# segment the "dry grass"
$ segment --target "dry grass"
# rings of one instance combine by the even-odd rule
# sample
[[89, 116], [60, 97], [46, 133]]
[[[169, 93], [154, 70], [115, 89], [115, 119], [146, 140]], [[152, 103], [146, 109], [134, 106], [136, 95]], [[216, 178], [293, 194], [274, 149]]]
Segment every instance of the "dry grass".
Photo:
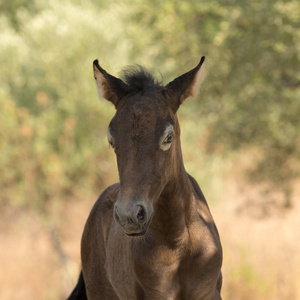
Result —
[[[226, 185], [227, 190], [221, 202], [211, 207], [212, 212], [220, 232], [224, 249], [224, 257], [223, 272], [224, 276], [223, 293], [223, 299], [237, 300], [264, 299], [280, 300], [291, 299], [300, 299], [300, 208], [295, 197], [293, 209], [278, 212], [263, 218], [254, 213], [252, 209], [247, 208], [240, 210], [241, 204], [249, 198], [261, 197], [250, 187], [241, 194], [236, 185], [229, 181]], [[96, 197], [90, 197], [85, 201], [75, 201], [63, 204], [56, 204], [52, 211], [51, 218], [47, 221], [34, 211], [17, 211], [9, 208], [1, 212], [0, 233], [0, 299], [16, 300], [21, 299], [64, 299], [72, 289], [77, 278], [80, 267], [80, 239], [85, 221]], [[67, 261], [57, 250], [57, 246], [54, 242], [51, 228], [56, 228], [61, 241], [61, 248], [68, 257]], [[295, 190], [295, 195], [300, 191]]]
[[[254, 191], [250, 186], [243, 194], [237, 193], [237, 188], [233, 188], [221, 205], [213, 208], [214, 215], [221, 234], [224, 250], [224, 265], [223, 269], [224, 277], [224, 284], [223, 295], [224, 299], [238, 300], [263, 299], [281, 300], [288, 299], [300, 299], [300, 220], [299, 216], [300, 210], [300, 204], [294, 196], [294, 209], [274, 209], [271, 215], [264, 217], [259, 213], [260, 209], [247, 206], [241, 212], [240, 203], [254, 198], [254, 203], [257, 198], [262, 196]], [[259, 199], [256, 204], [263, 202], [268, 199]]]

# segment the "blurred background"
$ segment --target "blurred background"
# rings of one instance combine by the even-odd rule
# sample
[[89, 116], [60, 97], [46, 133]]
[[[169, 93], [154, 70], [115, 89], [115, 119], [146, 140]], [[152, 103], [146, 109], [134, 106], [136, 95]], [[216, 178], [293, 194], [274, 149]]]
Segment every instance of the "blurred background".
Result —
[[113, 151], [108, 146], [106, 135], [108, 124], [114, 113], [114, 107], [106, 101], [99, 101], [92, 72], [92, 61], [98, 58], [102, 67], [115, 76], [125, 67], [132, 64], [141, 64], [165, 83], [196, 66], [201, 56], [206, 55], [206, 77], [198, 98], [186, 101], [179, 112], [182, 134], [182, 147], [187, 171], [196, 178], [206, 196], [220, 232], [224, 249], [224, 273], [223, 299], [270, 299], [275, 300], [300, 299], [300, 175], [300, 4], [299, 0], [222, 0], [183, 0], [179, 1], [141, 0], [0, 0], [0, 171], [0, 299], [64, 299], [74, 287], [80, 268], [80, 240], [84, 225], [93, 204], [103, 189], [118, 180], [117, 168]]

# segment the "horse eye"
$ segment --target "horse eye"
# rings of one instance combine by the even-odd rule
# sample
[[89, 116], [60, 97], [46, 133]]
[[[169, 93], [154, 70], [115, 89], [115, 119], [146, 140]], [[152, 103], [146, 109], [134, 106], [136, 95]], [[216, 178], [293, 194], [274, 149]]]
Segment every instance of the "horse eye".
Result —
[[173, 139], [173, 135], [169, 134], [164, 140], [163, 143], [166, 144], [170, 144], [171, 143]]
[[113, 148], [115, 147], [113, 138], [110, 136], [108, 136], [108, 141], [109, 145]]

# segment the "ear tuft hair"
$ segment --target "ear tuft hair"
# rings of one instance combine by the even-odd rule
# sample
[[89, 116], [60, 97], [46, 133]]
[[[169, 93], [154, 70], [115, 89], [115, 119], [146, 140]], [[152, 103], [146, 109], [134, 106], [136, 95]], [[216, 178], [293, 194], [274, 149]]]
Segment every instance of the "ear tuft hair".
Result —
[[128, 86], [131, 91], [134, 92], [145, 91], [149, 89], [156, 88], [161, 86], [159, 82], [155, 80], [153, 76], [141, 66], [139, 65], [135, 65], [137, 66], [131, 66], [127, 68], [122, 71], [122, 77]]

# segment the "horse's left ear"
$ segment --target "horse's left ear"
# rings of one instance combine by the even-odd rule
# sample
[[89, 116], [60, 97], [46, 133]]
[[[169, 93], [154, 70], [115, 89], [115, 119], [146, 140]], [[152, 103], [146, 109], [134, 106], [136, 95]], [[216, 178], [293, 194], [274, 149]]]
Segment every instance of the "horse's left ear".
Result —
[[93, 63], [93, 69], [98, 91], [99, 99], [103, 98], [111, 102], [115, 105], [116, 109], [120, 100], [126, 95], [128, 91], [128, 87], [126, 83], [125, 83], [120, 79], [113, 76], [109, 74], [103, 69], [102, 69], [99, 64], [97, 59]]
[[202, 56], [200, 61], [198, 65], [193, 69], [186, 73], [178, 77], [165, 86], [166, 90], [170, 95], [172, 106], [173, 111], [176, 112], [179, 107], [187, 97], [196, 97], [198, 94], [201, 82], [203, 81], [204, 75], [204, 66], [203, 64], [206, 57]]

